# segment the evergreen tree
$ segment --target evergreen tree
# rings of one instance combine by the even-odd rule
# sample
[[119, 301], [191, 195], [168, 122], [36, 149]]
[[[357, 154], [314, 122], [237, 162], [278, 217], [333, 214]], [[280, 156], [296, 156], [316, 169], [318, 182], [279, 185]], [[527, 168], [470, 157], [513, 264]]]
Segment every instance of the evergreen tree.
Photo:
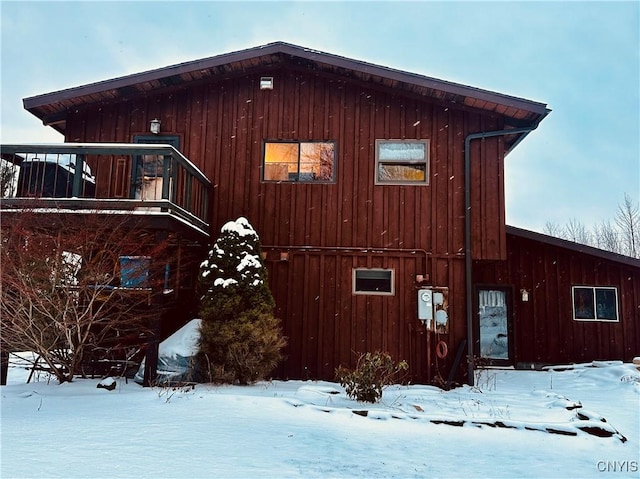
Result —
[[267, 272], [262, 259], [258, 235], [247, 220], [242, 217], [223, 225], [219, 237], [200, 267], [200, 284], [203, 290], [200, 313], [202, 319], [200, 349], [203, 370], [207, 372], [210, 381], [248, 384], [266, 378], [282, 358], [281, 350], [287, 343], [281, 332], [280, 322], [273, 314], [275, 303], [267, 282]]

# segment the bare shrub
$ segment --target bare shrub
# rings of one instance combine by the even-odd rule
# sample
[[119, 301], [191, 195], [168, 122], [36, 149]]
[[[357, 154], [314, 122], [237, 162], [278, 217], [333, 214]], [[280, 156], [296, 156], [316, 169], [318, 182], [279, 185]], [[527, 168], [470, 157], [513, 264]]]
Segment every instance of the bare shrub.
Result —
[[360, 355], [355, 369], [351, 370], [341, 366], [336, 369], [335, 373], [336, 379], [345, 389], [348, 396], [360, 402], [367, 402], [374, 403], [380, 400], [384, 388], [389, 385], [399, 381], [400, 377], [400, 372], [408, 370], [408, 365], [406, 361], [395, 362], [388, 353], [378, 352], [373, 353], [368, 352]]
[[[60, 382], [71, 381], [75, 374], [83, 373], [83, 367], [93, 360], [108, 359], [109, 351], [128, 344], [143, 344], [149, 336], [150, 319], [155, 313], [150, 306], [155, 275], [154, 268], [163, 268], [167, 242], [158, 241], [155, 235], [140, 228], [132, 218], [112, 215], [108, 217], [91, 213], [78, 215], [50, 212], [23, 211], [2, 216], [1, 224], [0, 259], [2, 265], [0, 289], [0, 313], [3, 348], [13, 351], [33, 351]], [[133, 286], [121, 288], [121, 259], [123, 255], [135, 258], [149, 258], [149, 263], [129, 265], [126, 274]]]

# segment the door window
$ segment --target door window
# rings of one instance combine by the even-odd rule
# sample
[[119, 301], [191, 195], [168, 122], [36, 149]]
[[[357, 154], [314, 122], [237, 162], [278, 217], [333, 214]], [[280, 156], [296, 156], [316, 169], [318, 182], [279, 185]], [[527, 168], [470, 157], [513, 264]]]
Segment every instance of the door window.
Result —
[[[135, 187], [134, 196], [136, 199], [149, 200], [157, 200], [162, 199], [164, 167], [164, 155], [159, 155], [145, 154], [136, 158], [135, 163], [133, 183]], [[134, 137], [134, 143], [149, 144], [168, 144], [177, 149], [179, 148], [179, 138], [176, 136], [154, 136], [139, 135]]]
[[478, 301], [480, 357], [492, 360], [509, 360], [509, 343], [508, 300], [506, 290], [488, 289], [481, 289], [479, 292]]

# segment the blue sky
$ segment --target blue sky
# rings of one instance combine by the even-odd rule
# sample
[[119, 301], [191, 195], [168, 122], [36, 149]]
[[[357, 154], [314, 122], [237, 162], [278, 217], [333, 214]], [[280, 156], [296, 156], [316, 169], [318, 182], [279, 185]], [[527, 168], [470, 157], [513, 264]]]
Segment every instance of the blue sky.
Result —
[[513, 225], [541, 232], [547, 220], [563, 224], [574, 218], [589, 226], [613, 217], [626, 192], [637, 201], [640, 196], [640, 2], [468, 2], [374, 2], [354, 1], [332, 2], [146, 2], [37, 2], [0, 0], [1, 34], [1, 95], [0, 142], [62, 142], [62, 137], [23, 109], [22, 98], [277, 41], [281, 41], [549, 104], [553, 112], [506, 159], [507, 222]]

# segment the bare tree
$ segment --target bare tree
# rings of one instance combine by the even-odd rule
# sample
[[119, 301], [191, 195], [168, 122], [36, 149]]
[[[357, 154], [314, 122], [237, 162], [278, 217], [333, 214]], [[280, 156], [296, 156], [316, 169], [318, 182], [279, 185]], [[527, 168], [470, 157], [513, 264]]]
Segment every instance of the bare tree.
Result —
[[565, 238], [565, 228], [557, 223], [549, 221], [547, 221], [544, 226], [543, 230], [545, 234], [559, 238]]
[[[167, 249], [165, 243], [157, 244], [155, 236], [136, 227], [130, 218], [98, 216], [94, 214], [74, 215], [23, 212], [3, 215], [1, 224], [0, 259], [2, 266], [0, 277], [0, 316], [3, 347], [13, 351], [33, 351], [60, 382], [72, 381], [75, 374], [83, 372], [82, 366], [94, 359], [105, 358], [107, 352], [127, 344], [145, 343], [150, 327], [149, 318], [156, 313], [150, 308], [154, 264], [162, 263]], [[122, 263], [123, 255], [131, 260], [126, 264]]]
[[621, 246], [618, 232], [617, 231], [610, 221], [602, 221], [602, 223], [594, 225], [594, 234], [595, 242], [594, 246], [612, 252], [621, 253]]
[[623, 202], [618, 205], [618, 209], [613, 223], [608, 220], [604, 220], [589, 230], [583, 223], [576, 219], [570, 220], [566, 225], [562, 226], [555, 222], [547, 221], [544, 227], [544, 232], [549, 235], [579, 243], [597, 247], [602, 249], [640, 259], [640, 205], [632, 199], [630, 195], [625, 193]]
[[569, 221], [565, 227], [565, 239], [578, 243], [589, 245], [592, 243], [592, 238], [591, 234], [583, 223], [578, 220], [574, 218]]
[[634, 203], [630, 195], [625, 193], [623, 203], [618, 205], [618, 210], [615, 219], [616, 224], [619, 228], [623, 252], [629, 256], [634, 257], [640, 257], [640, 207], [638, 203]]

